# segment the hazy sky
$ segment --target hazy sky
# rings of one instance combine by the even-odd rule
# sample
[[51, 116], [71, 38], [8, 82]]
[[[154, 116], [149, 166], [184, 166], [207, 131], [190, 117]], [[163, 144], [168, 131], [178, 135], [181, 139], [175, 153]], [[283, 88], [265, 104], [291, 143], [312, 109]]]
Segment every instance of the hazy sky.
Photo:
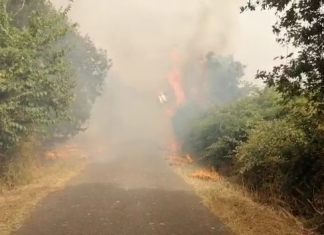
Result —
[[[277, 44], [271, 30], [271, 26], [275, 19], [273, 13], [267, 12], [248, 12], [243, 14], [239, 14], [239, 6], [246, 1], [239, 0], [114, 0], [76, 0], [70, 13], [70, 18], [80, 24], [82, 33], [88, 33], [97, 45], [107, 50], [114, 64], [111, 71], [118, 74], [122, 79], [136, 87], [149, 91], [157, 90], [166, 80], [166, 73], [170, 60], [170, 52], [175, 48], [184, 60], [186, 55], [194, 51], [205, 52], [211, 50], [223, 54], [233, 54], [235, 58], [248, 66], [246, 70], [246, 79], [251, 81], [257, 69], [269, 69], [273, 64], [273, 58], [280, 53], [285, 52], [285, 49], [280, 48]], [[67, 0], [52, 0], [57, 4], [62, 4]]]

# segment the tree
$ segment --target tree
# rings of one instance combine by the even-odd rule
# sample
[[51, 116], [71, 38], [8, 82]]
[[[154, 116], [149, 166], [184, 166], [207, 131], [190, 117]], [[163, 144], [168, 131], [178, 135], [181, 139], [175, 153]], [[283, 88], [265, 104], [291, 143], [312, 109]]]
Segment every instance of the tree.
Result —
[[84, 129], [84, 124], [89, 120], [92, 106], [96, 99], [101, 94], [101, 88], [111, 64], [107, 58], [106, 51], [96, 47], [88, 36], [81, 36], [77, 29], [77, 25], [70, 22], [67, 17], [70, 5], [66, 9], [56, 10], [50, 2], [45, 0], [11, 1], [7, 0], [1, 2], [0, 11], [0, 29], [1, 33], [0, 44], [0, 114], [0, 154], [19, 145], [21, 139], [43, 131], [47, 138], [41, 138], [47, 142], [53, 142], [64, 140], [77, 134]]
[[269, 0], [255, 1], [249, 0], [246, 6], [242, 7], [241, 11], [261, 9], [264, 10], [271, 9], [276, 11], [277, 21], [273, 27], [273, 31], [277, 36], [277, 40], [280, 45], [285, 46], [291, 44], [296, 48], [297, 52], [284, 55], [277, 56], [282, 61], [280, 65], [274, 67], [271, 72], [259, 71], [256, 77], [264, 80], [267, 85], [276, 87], [279, 92], [283, 93], [285, 99], [288, 100], [301, 95], [307, 98], [313, 106], [315, 105], [317, 114], [322, 114], [324, 111], [324, 58], [323, 54], [324, 46], [324, 33], [323, 35], [324, 22], [323, 1], [315, 0], [301, 0], [297, 1], [289, 0]]
[[57, 138], [63, 140], [74, 136], [87, 128], [86, 123], [90, 119], [92, 107], [97, 97], [101, 95], [102, 87], [108, 71], [111, 66], [111, 60], [108, 60], [106, 51], [96, 47], [88, 35], [82, 36], [75, 30], [65, 37], [63, 41], [66, 44], [74, 44], [73, 48], [67, 53], [67, 58], [71, 63], [77, 80], [77, 84], [74, 90], [75, 96], [70, 109], [69, 114], [70, 120], [52, 127], [52, 134], [55, 134]]
[[73, 89], [76, 85], [74, 76], [69, 66], [69, 63], [65, 57], [68, 47], [57, 47], [57, 42], [65, 36], [74, 26], [66, 24], [62, 25], [61, 22], [66, 19], [66, 11], [56, 12], [50, 4], [36, 5], [35, 11], [31, 11], [28, 17], [28, 25], [20, 26], [15, 20], [16, 13], [9, 11], [11, 2], [7, 0], [3, 0], [0, 4], [0, 90], [0, 148], [1, 152], [5, 151], [18, 144], [20, 139], [36, 131], [40, 131], [44, 125], [48, 125], [54, 123], [58, 120], [67, 118], [67, 113], [74, 96]]

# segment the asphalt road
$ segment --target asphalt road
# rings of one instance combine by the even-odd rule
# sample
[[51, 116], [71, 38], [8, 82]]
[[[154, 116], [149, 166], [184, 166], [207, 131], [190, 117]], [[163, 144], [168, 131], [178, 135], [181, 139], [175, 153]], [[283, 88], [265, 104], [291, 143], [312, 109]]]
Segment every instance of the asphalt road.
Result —
[[191, 188], [170, 168], [156, 148], [146, 143], [138, 143], [131, 145], [108, 159], [94, 160], [78, 177], [71, 181], [65, 189], [51, 194], [38, 206], [25, 223], [14, 235], [159, 235], [190, 235], [229, 234], [225, 226], [212, 216], [208, 209], [203, 206], [200, 199], [196, 196]]

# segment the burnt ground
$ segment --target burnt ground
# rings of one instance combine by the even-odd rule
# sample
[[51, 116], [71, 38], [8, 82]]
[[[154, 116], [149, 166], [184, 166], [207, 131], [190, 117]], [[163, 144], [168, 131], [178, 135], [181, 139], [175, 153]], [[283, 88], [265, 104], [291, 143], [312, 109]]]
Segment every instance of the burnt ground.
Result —
[[220, 222], [201, 204], [201, 200], [195, 195], [193, 191], [168, 165], [157, 148], [146, 143], [136, 143], [107, 160], [103, 158], [92, 161], [86, 169], [76, 178], [71, 181], [65, 189], [51, 194], [41, 203], [37, 207], [25, 223], [14, 235], [150, 235], [190, 235], [229, 234], [224, 225]]

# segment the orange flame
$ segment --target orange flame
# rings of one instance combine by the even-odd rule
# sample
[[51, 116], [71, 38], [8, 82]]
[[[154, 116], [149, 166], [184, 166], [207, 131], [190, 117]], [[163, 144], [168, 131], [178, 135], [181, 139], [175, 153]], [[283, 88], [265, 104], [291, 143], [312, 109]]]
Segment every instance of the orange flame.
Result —
[[189, 155], [184, 156], [186, 157], [178, 156], [172, 156], [164, 158], [167, 160], [172, 164], [170, 165], [179, 166], [180, 166], [184, 164], [191, 164], [193, 161]]
[[199, 178], [197, 179], [206, 180], [218, 181], [222, 180], [222, 178], [220, 174], [218, 174], [214, 168], [210, 169], [202, 169], [198, 170], [190, 175], [190, 177]]
[[174, 63], [174, 67], [172, 71], [169, 72], [168, 76], [168, 80], [173, 89], [174, 93], [176, 97], [176, 103], [179, 105], [183, 104], [185, 101], [185, 95], [181, 82], [182, 81], [181, 72], [179, 68], [178, 69], [179, 58], [178, 54], [172, 52], [171, 57]]
[[95, 156], [99, 154], [105, 153], [108, 148], [106, 145], [105, 147], [99, 146], [91, 146], [90, 148], [84, 147], [86, 146], [81, 146], [77, 144], [72, 144], [74, 145], [61, 145], [56, 147], [51, 151], [47, 151], [44, 156], [48, 159], [54, 159], [52, 160], [59, 159], [67, 159], [73, 157], [74, 157]]

